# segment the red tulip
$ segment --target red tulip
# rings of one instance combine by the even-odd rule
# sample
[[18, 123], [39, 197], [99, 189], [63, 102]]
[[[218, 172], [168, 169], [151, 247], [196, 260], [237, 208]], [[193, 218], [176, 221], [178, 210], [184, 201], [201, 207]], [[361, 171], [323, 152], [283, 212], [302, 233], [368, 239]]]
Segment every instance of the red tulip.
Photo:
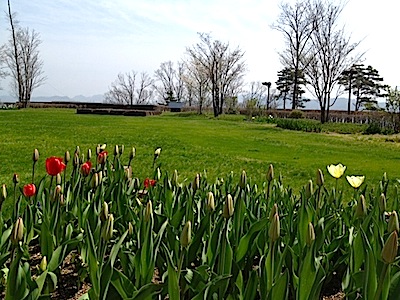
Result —
[[65, 170], [66, 166], [63, 162], [63, 159], [58, 157], [53, 156], [51, 157], [46, 159], [46, 170], [49, 175], [54, 176], [55, 176]]
[[106, 160], [108, 153], [107, 151], [103, 151], [99, 153], [97, 157], [97, 162], [100, 164], [104, 164]]
[[35, 184], [31, 183], [33, 184], [28, 184], [24, 185], [23, 190], [23, 194], [27, 197], [31, 197], [35, 195], [36, 193], [36, 188]]
[[81, 168], [81, 172], [84, 176], [88, 176], [90, 173], [92, 166], [91, 162], [90, 161], [86, 161], [88, 162], [82, 164]]
[[157, 181], [152, 179], [146, 178], [144, 181], [144, 186], [146, 189], [150, 187], [148, 186], [155, 186], [156, 182]]

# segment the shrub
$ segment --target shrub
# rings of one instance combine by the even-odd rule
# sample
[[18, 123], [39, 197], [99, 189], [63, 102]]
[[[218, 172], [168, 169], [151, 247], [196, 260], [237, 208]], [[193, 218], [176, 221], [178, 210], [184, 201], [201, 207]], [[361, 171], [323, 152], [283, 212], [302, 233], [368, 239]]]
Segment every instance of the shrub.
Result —
[[295, 119], [300, 119], [304, 118], [304, 113], [302, 111], [298, 110], [294, 110], [289, 114], [288, 118]]
[[382, 133], [382, 129], [379, 123], [377, 122], [373, 122], [368, 125], [369, 126], [365, 129], [364, 133], [367, 134], [380, 134]]
[[301, 131], [310, 132], [321, 132], [322, 128], [321, 124], [317, 121], [313, 120], [301, 119], [277, 119], [276, 121], [277, 127], [279, 127], [285, 129]]

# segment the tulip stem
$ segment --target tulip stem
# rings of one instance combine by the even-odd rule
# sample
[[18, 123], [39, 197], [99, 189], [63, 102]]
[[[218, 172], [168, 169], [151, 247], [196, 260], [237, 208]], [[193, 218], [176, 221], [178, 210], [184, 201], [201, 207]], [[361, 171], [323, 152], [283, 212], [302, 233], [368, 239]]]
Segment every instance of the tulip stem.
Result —
[[182, 247], [182, 250], [180, 256], [179, 262], [177, 275], [180, 288], [181, 297], [179, 298], [183, 299], [184, 293], [183, 295], [184, 290], [182, 285], [181, 287], [181, 276], [180, 276], [182, 268], [184, 256], [184, 252], [186, 251], [186, 247]]
[[16, 188], [17, 184], [15, 182], [14, 185], [14, 218], [13, 222], [14, 221], [17, 219], [18, 215], [17, 201], [16, 192]]
[[275, 249], [275, 245], [274, 241], [271, 240], [270, 243], [269, 252], [267, 256], [267, 263], [269, 259], [270, 260], [269, 265], [270, 268], [267, 268], [266, 273], [267, 271], [267, 288], [268, 294], [271, 290], [273, 285], [274, 279], [274, 266], [275, 252], [274, 247]]
[[319, 185], [318, 190], [316, 205], [316, 215], [319, 220], [320, 203], [321, 185], [320, 187]]
[[384, 283], [385, 278], [388, 270], [389, 268], [389, 264], [385, 263], [383, 266], [380, 276], [379, 282], [378, 284], [378, 288], [375, 294], [374, 300], [378, 300], [381, 299], [382, 290]]
[[36, 162], [33, 162], [32, 171], [32, 183], [34, 183], [35, 168], [35, 166]]

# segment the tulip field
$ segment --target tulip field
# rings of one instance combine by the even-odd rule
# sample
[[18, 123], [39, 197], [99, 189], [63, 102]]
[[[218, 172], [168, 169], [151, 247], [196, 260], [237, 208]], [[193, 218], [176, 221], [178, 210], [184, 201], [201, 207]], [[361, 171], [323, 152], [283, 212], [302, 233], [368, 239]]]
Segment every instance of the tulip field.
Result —
[[[320, 299], [323, 295], [339, 293], [348, 299], [397, 299], [400, 292], [400, 270], [398, 250], [399, 212], [399, 197], [396, 160], [397, 144], [383, 144], [378, 136], [375, 140], [357, 136], [344, 136], [289, 132], [266, 126], [229, 120], [210, 120], [202, 118], [181, 119], [169, 116], [144, 119], [79, 117], [60, 110], [25, 110], [0, 113], [1, 134], [0, 201], [2, 208], [0, 227], [0, 294], [6, 299], [64, 299], [61, 285], [67, 266], [76, 274], [73, 284], [80, 293], [75, 299]], [[30, 117], [26, 124], [16, 122], [21, 116], [42, 115], [40, 121]], [[188, 130], [181, 136], [172, 130], [179, 124]], [[207, 140], [198, 140], [189, 134], [209, 133]], [[290, 144], [297, 134], [304, 144]], [[259, 147], [262, 151], [247, 151]], [[334, 150], [344, 145], [342, 151]], [[165, 136], [170, 131], [170, 140]]]

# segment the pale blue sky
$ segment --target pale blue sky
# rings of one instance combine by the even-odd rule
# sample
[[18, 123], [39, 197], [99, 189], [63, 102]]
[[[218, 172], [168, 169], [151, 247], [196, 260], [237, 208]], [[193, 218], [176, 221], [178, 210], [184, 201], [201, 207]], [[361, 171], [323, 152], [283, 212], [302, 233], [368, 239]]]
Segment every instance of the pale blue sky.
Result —
[[[48, 96], [55, 95], [66, 96], [104, 94], [120, 72], [124, 73], [133, 70], [140, 72], [144, 71], [152, 75], [161, 63], [169, 60], [176, 62], [184, 56], [185, 48], [199, 42], [197, 32], [210, 32], [213, 38], [241, 47], [244, 51], [248, 70], [245, 81], [276, 81], [276, 74], [281, 68], [277, 51], [282, 50], [283, 42], [281, 34], [269, 27], [279, 16], [279, 0], [104, 0], [11, 0], [12, 11], [16, 12], [21, 26], [31, 28], [39, 32], [43, 42], [40, 49], [47, 81], [44, 85], [34, 91], [34, 96]], [[399, 57], [400, 43], [398, 39], [400, 4], [393, 0], [349, 0], [342, 15], [342, 20], [354, 41], [364, 39], [359, 48], [360, 53], [366, 51], [365, 64], [370, 64], [377, 69], [384, 78], [386, 83], [393, 86], [400, 85], [400, 62]], [[3, 16], [0, 20], [0, 43], [2, 44], [9, 38], [8, 25], [5, 15], [7, 8], [7, 0], [2, 0], [0, 6]], [[2, 81], [0, 94], [6, 95], [11, 93], [7, 82]]]

